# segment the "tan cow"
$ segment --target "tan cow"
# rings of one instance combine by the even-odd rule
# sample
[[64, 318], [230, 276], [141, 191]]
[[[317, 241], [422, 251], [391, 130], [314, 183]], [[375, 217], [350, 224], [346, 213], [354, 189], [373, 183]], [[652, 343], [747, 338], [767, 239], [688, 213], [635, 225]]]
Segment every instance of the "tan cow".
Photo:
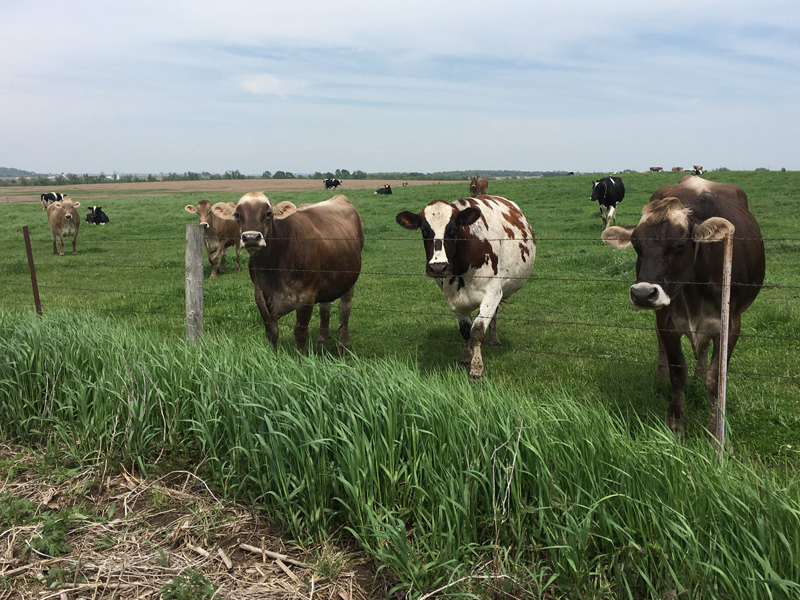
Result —
[[683, 167], [674, 167], [670, 169], [672, 170], [670, 171], [675, 172], [681, 172], [683, 171]]
[[236, 269], [240, 271], [240, 259], [239, 228], [236, 222], [222, 218], [213, 212], [218, 206], [221, 213], [227, 213], [232, 217], [236, 205], [231, 202], [226, 203], [222, 202], [213, 205], [207, 200], [201, 200], [196, 206], [190, 205], [184, 206], [187, 212], [198, 215], [199, 222], [204, 228], [204, 240], [209, 262], [212, 267], [210, 278], [216, 278], [218, 273], [224, 273], [227, 249], [230, 246], [235, 246], [236, 254]]
[[470, 197], [476, 197], [480, 195], [488, 195], [488, 180], [485, 178], [479, 178], [476, 176], [472, 176], [470, 179]]
[[[53, 246], [53, 253], [62, 256], [64, 255], [64, 237], [72, 237], [72, 253], [77, 255], [76, 243], [80, 221], [80, 217], [77, 208], [80, 206], [80, 202], [75, 202], [68, 198], [61, 201], [57, 201], [50, 204], [47, 208], [47, 215]], [[60, 251], [57, 250], [56, 241], [57, 236], [60, 242]]]
[[649, 170], [651, 172], [659, 172], [663, 171], [663, 168], [661, 167], [650, 167]]
[[344, 195], [337, 195], [327, 201], [296, 206], [286, 201], [273, 205], [263, 193], [251, 192], [241, 197], [232, 215], [216, 204], [213, 210], [215, 215], [234, 223], [240, 232], [241, 245], [250, 253], [249, 269], [254, 288], [255, 301], [264, 323], [266, 334], [273, 348], [277, 351], [279, 318], [293, 311], [297, 313], [294, 334], [298, 350], [305, 355], [310, 319], [315, 305], [319, 304], [320, 326], [317, 345], [328, 343], [331, 302], [339, 299], [340, 330], [338, 346], [340, 354], [350, 349], [349, 319], [355, 284], [361, 271], [361, 254], [364, 244], [363, 226], [359, 213]]

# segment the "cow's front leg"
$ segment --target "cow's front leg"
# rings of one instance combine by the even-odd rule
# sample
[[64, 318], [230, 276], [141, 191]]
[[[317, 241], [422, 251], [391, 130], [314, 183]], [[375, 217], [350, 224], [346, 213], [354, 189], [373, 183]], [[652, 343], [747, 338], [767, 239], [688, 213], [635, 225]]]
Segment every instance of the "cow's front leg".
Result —
[[219, 246], [209, 257], [212, 267], [210, 278], [216, 278], [218, 273], [224, 272], [224, 266], [221, 272], [218, 267], [220, 259], [221, 253]]
[[318, 347], [326, 345], [330, 338], [330, 323], [331, 303], [320, 303], [319, 306], [320, 324], [318, 337], [316, 343]]
[[340, 330], [337, 348], [340, 356], [351, 350], [351, 342], [349, 328], [349, 320], [352, 307], [352, 300], [354, 293], [354, 285], [341, 297], [339, 302], [340, 324]]
[[53, 247], [53, 254], [58, 254], [57, 244], [56, 241], [56, 236], [51, 230], [51, 236]]
[[256, 304], [265, 327], [265, 331], [267, 338], [270, 342], [274, 351], [277, 353], [277, 346], [279, 333], [277, 319], [272, 317], [267, 307], [266, 302], [260, 289], [256, 286], [254, 292]]
[[236, 256], [236, 267], [237, 271], [240, 271], [240, 244], [236, 242], [235, 246]]
[[296, 323], [294, 329], [294, 335], [298, 350], [302, 356], [307, 354], [307, 341], [309, 333], [309, 325], [313, 310], [313, 299], [308, 299], [305, 301], [301, 300], [296, 309]]
[[472, 324], [472, 320], [469, 314], [463, 315], [465, 314], [456, 313], [459, 325], [459, 331], [464, 341], [464, 345], [460, 362], [461, 366], [466, 367], [471, 364], [473, 353], [470, 344], [470, 335]]
[[486, 344], [491, 347], [500, 348], [502, 347], [502, 344], [497, 333], [497, 311], [491, 321], [489, 328], [488, 333], [486, 340]]
[[61, 234], [59, 234], [59, 255], [62, 256], [64, 255], [64, 236]]
[[688, 373], [687, 364], [681, 348], [681, 333], [675, 331], [672, 322], [662, 317], [660, 311], [657, 315], [657, 330], [665, 352], [669, 370], [669, 376], [671, 387], [671, 399], [667, 417], [667, 425], [674, 433], [677, 438], [682, 437], [684, 430], [685, 407], [684, 402], [684, 388]]
[[470, 365], [470, 380], [479, 380], [483, 377], [484, 369], [481, 346], [486, 332], [490, 325], [492, 320], [496, 314], [499, 304], [502, 298], [502, 291], [498, 285], [495, 289], [487, 291], [481, 304], [477, 315], [472, 325], [470, 332], [469, 345], [472, 352], [472, 359]]
[[607, 229], [608, 219], [608, 208], [605, 206], [601, 204], [600, 207], [603, 223], [603, 229]]
[[615, 225], [616, 227], [616, 217], [615, 215], [616, 211], [616, 207], [614, 206], [610, 206], [609, 208], [608, 206], [608, 211], [606, 221], [606, 226], [610, 226], [613, 219], [614, 226]]
[[72, 254], [75, 255], [77, 254], [77, 246], [76, 248], [77, 240], [77, 231], [76, 231], [72, 239]]

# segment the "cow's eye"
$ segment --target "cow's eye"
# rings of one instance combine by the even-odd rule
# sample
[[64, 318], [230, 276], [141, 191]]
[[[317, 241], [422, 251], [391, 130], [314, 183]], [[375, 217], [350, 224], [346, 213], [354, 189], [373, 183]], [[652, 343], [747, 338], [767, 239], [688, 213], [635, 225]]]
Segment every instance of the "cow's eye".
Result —
[[421, 231], [423, 238], [429, 238], [433, 237], [433, 232], [431, 228], [426, 223], [421, 227]]
[[240, 220], [241, 218], [241, 217], [240, 213], [236, 212], [234, 213], [234, 217], [236, 220]]
[[445, 233], [445, 237], [449, 239], [454, 239], [456, 236], [456, 230], [455, 226], [451, 226], [453, 225], [447, 227]]

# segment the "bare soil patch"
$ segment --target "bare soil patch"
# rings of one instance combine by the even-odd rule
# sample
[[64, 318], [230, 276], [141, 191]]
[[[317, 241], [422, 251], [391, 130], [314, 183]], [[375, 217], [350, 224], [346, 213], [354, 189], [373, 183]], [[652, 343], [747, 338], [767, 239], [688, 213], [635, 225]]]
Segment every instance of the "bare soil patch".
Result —
[[[39, 202], [43, 192], [56, 191], [74, 196], [97, 199], [127, 197], [162, 196], [180, 193], [232, 193], [243, 194], [251, 191], [276, 192], [325, 190], [323, 181], [314, 179], [244, 179], [240, 180], [215, 180], [115, 183], [69, 185], [47, 188], [24, 186], [0, 187], [0, 204], [16, 202]], [[347, 190], [377, 189], [388, 183], [393, 188], [401, 188], [405, 182], [408, 186], [425, 185], [436, 185], [454, 182], [387, 180], [345, 180], [337, 190], [328, 190], [331, 194], [340, 193], [347, 194]]]
[[331, 546], [308, 548], [287, 547], [262, 514], [250, 508], [221, 500], [193, 472], [177, 471], [150, 481], [123, 470], [117, 474], [104, 473], [101, 466], [64, 471], [60, 476], [43, 465], [42, 458], [28, 450], [2, 445], [0, 453], [0, 600], [57, 598], [116, 599], [161, 598], [163, 590], [181, 588], [185, 594], [191, 588], [197, 595], [163, 595], [170, 598], [213, 598], [238, 600], [316, 598], [355, 600], [387, 595], [385, 585], [375, 590], [373, 572], [356, 553]]

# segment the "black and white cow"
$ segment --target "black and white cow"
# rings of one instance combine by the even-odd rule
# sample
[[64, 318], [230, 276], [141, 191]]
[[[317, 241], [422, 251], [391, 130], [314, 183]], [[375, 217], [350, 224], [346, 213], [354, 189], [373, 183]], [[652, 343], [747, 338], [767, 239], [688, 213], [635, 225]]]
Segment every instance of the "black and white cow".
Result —
[[[488, 345], [501, 346], [496, 329], [497, 310], [501, 301], [520, 289], [530, 276], [535, 258], [535, 240], [533, 230], [524, 215], [515, 203], [499, 196], [482, 196], [478, 198], [460, 199], [449, 203], [443, 200], [434, 200], [418, 213], [403, 211], [395, 217], [399, 225], [410, 230], [421, 229], [426, 256], [426, 274], [435, 279], [451, 309], [458, 319], [460, 331], [465, 343], [461, 360], [462, 365], [470, 365], [470, 379], [480, 379], [484, 372], [481, 345], [488, 329]], [[473, 322], [472, 314], [477, 308], [478, 312]]]
[[43, 210], [46, 210], [48, 206], [55, 202], [59, 202], [65, 199], [65, 194], [54, 192], [41, 193], [41, 199]]
[[611, 224], [612, 218], [616, 226], [616, 206], [623, 200], [625, 193], [625, 189], [621, 178], [609, 176], [593, 182], [593, 187], [590, 199], [599, 203], [602, 216], [604, 229]]
[[109, 222], [109, 218], [102, 210], [100, 206], [90, 206], [90, 212], [86, 215], [85, 220], [88, 224], [89, 223], [96, 225], [104, 225]]
[[339, 185], [343, 184], [340, 180], [333, 178], [326, 178], [324, 181], [325, 189], [337, 189]]
[[382, 187], [377, 189], [373, 194], [391, 195], [392, 193], [391, 187], [388, 183]]

